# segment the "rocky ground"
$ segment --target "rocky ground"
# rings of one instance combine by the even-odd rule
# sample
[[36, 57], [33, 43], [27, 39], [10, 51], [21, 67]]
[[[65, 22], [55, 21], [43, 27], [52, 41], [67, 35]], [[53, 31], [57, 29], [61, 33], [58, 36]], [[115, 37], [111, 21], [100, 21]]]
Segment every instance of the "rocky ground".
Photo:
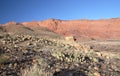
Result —
[[21, 34], [22, 35], [2, 33], [0, 36], [0, 76], [119, 76], [120, 74], [120, 64], [119, 66], [120, 60], [120, 56], [116, 56], [104, 55], [100, 52], [96, 52], [90, 47], [89, 46], [80, 44], [80, 43], [63, 40], [50, 38], [40, 37], [38, 36]]

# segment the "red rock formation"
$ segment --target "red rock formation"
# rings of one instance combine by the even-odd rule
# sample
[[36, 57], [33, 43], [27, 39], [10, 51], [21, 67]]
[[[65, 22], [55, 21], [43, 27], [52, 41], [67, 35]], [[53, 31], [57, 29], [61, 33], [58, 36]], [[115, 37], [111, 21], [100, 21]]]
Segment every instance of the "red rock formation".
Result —
[[17, 22], [9, 22], [5, 24], [4, 25], [4, 26], [15, 25], [17, 25]]
[[76, 39], [84, 38], [89, 39], [93, 38], [91, 39], [120, 39], [120, 18], [113, 18], [115, 19], [101, 20], [61, 20], [51, 19], [43, 21], [30, 22], [26, 22], [22, 23], [24, 25], [30, 27], [38, 27], [40, 26], [45, 27], [59, 34], [67, 36], [68, 35], [72, 36], [70, 35], [72, 35], [76, 37], [78, 38]]

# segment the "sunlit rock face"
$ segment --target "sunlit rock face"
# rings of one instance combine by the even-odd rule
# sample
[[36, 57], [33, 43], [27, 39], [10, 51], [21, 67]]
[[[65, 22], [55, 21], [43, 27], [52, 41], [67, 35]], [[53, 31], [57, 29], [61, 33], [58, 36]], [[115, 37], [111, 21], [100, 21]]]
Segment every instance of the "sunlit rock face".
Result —
[[[54, 19], [50, 19], [42, 21], [38, 21], [26, 22], [20, 23], [28, 27], [38, 27], [40, 26], [45, 27], [51, 30], [52, 31], [64, 36], [74, 36], [78, 39], [76, 40], [85, 39], [120, 39], [120, 29], [119, 31], [120, 25], [120, 18], [112, 18], [114, 19], [110, 19], [104, 20], [106, 19], [96, 20], [64, 20]], [[11, 23], [7, 23], [6, 25], [11, 24], [18, 24], [14, 22]]]

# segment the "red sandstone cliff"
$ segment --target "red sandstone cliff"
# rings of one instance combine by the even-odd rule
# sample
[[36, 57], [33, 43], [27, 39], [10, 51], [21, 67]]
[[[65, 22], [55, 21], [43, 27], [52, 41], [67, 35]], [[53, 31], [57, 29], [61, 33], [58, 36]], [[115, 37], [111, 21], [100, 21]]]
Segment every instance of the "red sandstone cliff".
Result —
[[120, 18], [113, 18], [115, 19], [101, 20], [63, 20], [51, 19], [43, 21], [30, 22], [26, 22], [22, 23], [24, 25], [30, 27], [38, 27], [40, 26], [45, 27], [59, 34], [64, 35], [72, 35], [78, 38], [87, 38], [91, 39], [89, 38], [100, 39], [120, 39]]

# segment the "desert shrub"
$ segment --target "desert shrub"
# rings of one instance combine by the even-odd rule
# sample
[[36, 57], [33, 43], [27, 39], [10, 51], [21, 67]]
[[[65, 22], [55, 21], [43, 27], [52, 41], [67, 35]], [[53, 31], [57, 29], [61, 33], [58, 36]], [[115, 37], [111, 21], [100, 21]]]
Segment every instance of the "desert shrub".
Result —
[[0, 65], [3, 64], [9, 60], [11, 58], [6, 54], [4, 52], [3, 45], [1, 43], [0, 46]]
[[33, 64], [35, 65], [30, 68], [25, 69], [21, 72], [22, 76], [53, 76], [52, 73], [48, 72], [45, 71], [36, 64]]
[[5, 54], [1, 54], [0, 57], [0, 65], [3, 64], [9, 60], [11, 58], [9, 56]]
[[87, 53], [83, 53], [82, 51], [61, 51], [53, 52], [52, 55], [53, 56], [62, 61], [67, 62], [85, 62], [90, 61], [97, 62], [98, 61], [96, 57], [95, 58], [95, 54], [91, 49], [91, 51]]

